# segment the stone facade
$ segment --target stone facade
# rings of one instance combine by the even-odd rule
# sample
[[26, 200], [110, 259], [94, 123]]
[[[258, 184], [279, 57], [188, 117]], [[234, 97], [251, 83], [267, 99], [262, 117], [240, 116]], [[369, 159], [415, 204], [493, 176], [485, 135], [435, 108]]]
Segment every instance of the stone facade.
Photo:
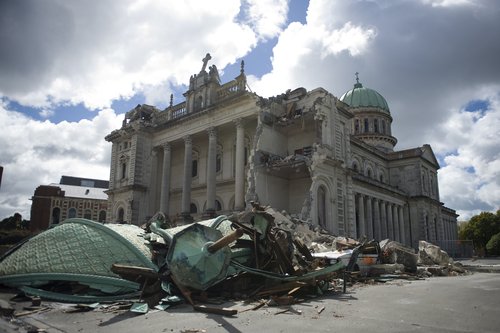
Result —
[[[252, 200], [286, 211], [338, 235], [382, 239], [387, 237], [416, 247], [419, 240], [457, 239], [456, 213], [440, 203], [437, 177], [438, 163], [429, 145], [401, 151], [392, 150], [397, 141], [391, 134], [392, 119], [386, 101], [374, 91], [363, 87], [358, 81], [353, 90], [339, 99], [321, 87], [310, 91], [300, 88], [269, 98], [262, 98], [247, 89], [243, 61], [240, 75], [230, 82], [221, 84], [215, 64], [207, 70], [208, 54], [199, 73], [191, 77], [188, 91], [184, 94], [185, 100], [174, 106], [171, 96], [170, 104], [164, 111], [148, 105], [140, 105], [126, 113], [122, 126], [105, 137], [112, 145], [108, 214], [108, 222], [124, 221], [140, 225], [160, 210], [178, 223], [182, 223], [245, 209]], [[368, 94], [368, 104], [349, 102], [347, 97], [358, 98], [361, 91]], [[379, 102], [369, 102], [374, 95]]]
[[105, 223], [108, 206], [107, 196], [104, 192], [108, 186], [108, 181], [84, 178], [62, 176], [59, 184], [41, 185], [37, 187], [32, 198], [30, 226], [30, 230], [36, 231], [48, 229], [50, 225], [57, 224], [66, 219], [72, 217], [84, 218]]

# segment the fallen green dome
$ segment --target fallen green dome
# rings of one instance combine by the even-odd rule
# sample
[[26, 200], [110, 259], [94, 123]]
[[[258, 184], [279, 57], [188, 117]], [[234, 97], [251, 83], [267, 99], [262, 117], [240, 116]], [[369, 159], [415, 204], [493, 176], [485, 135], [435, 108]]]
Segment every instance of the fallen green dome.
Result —
[[[158, 269], [151, 260], [152, 252], [143, 236], [145, 231], [135, 225], [104, 224], [80, 218], [72, 218], [51, 229], [45, 231], [33, 237], [5, 255], [0, 261], [0, 284], [23, 289], [31, 294], [64, 301], [93, 301], [111, 299], [139, 291], [141, 285], [123, 279], [111, 271], [111, 266], [116, 263]], [[78, 283], [90, 287], [90, 294], [84, 295], [53, 293], [38, 288], [54, 282]]]

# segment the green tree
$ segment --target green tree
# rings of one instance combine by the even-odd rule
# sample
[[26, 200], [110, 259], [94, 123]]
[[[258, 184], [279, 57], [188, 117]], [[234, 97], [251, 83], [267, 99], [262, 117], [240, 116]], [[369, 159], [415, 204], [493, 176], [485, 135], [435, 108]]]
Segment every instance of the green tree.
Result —
[[474, 216], [467, 222], [460, 225], [459, 230], [459, 239], [465, 240], [466, 239], [473, 240], [476, 251], [480, 252], [486, 250], [486, 245], [493, 235], [500, 233], [500, 209], [495, 214], [490, 212], [483, 212], [479, 214]]
[[500, 233], [496, 233], [498, 234], [493, 235], [490, 239], [486, 245], [486, 249], [489, 255], [500, 255]]
[[11, 230], [16, 229], [18, 225], [22, 219], [22, 217], [19, 213], [15, 213], [13, 216], [3, 219], [0, 223], [0, 229], [7, 230]]

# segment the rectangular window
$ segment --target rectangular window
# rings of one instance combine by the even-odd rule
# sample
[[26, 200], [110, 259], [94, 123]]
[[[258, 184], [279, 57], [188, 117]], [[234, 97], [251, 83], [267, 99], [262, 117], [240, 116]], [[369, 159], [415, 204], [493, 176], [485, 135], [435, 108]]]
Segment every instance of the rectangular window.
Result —
[[95, 187], [95, 182], [92, 180], [81, 180], [81, 182], [80, 186], [85, 187]]
[[121, 174], [121, 178], [124, 179], [126, 178], [126, 163], [122, 163], [122, 167], [121, 172], [122, 170]]
[[221, 170], [221, 155], [219, 154], [217, 154], [216, 159], [216, 171], [218, 174]]
[[192, 163], [192, 177], [196, 177], [197, 175], [198, 160], [193, 160]]

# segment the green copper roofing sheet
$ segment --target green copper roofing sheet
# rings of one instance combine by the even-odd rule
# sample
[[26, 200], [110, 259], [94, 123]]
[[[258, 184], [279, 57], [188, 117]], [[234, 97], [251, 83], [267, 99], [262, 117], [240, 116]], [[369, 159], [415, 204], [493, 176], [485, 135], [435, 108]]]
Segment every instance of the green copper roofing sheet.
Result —
[[97, 289], [106, 292], [129, 292], [137, 290], [139, 285], [122, 279], [111, 271], [112, 264], [118, 263], [157, 269], [151, 260], [151, 250], [142, 237], [144, 231], [139, 227], [132, 225], [104, 224], [80, 218], [73, 218], [65, 221], [59, 225], [35, 236], [7, 255], [0, 263], [0, 283], [16, 287], [23, 286], [38, 286], [49, 281], [75, 281], [88, 285], [102, 286]]

